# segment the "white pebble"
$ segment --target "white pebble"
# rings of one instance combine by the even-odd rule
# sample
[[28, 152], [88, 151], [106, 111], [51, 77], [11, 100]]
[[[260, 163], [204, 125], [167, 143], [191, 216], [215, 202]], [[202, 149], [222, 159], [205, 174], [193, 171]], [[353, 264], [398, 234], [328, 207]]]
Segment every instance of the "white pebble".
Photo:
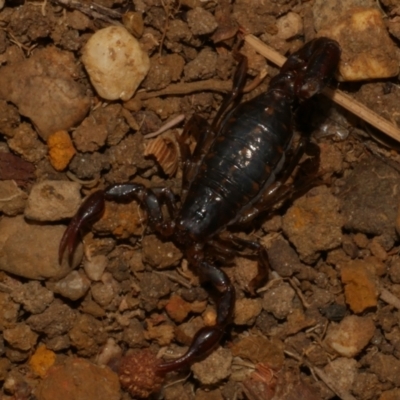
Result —
[[357, 81], [362, 80], [387, 78], [397, 76], [399, 72], [398, 60], [396, 54], [396, 47], [388, 33], [380, 11], [374, 8], [367, 9], [363, 8], [356, 8], [349, 11], [333, 22], [329, 26], [318, 33], [318, 36], [325, 36], [338, 41], [341, 47], [342, 51], [339, 67], [339, 73], [338, 80], [343, 81]]
[[113, 358], [117, 358], [121, 356], [122, 352], [122, 351], [118, 344], [116, 343], [114, 339], [110, 338], [109, 338], [106, 343], [100, 351], [96, 358], [96, 364], [99, 365], [108, 365], [108, 364]]
[[149, 57], [141, 48], [139, 43], [125, 28], [117, 26], [112, 26], [97, 31], [88, 41], [83, 50], [82, 59], [91, 81], [97, 92], [103, 98], [109, 100], [121, 99], [125, 101], [130, 99], [148, 72], [150, 65]]
[[86, 275], [93, 281], [100, 281], [107, 265], [108, 261], [107, 257], [103, 255], [98, 255], [85, 260], [83, 265]]
[[277, 36], [282, 39], [286, 40], [302, 34], [303, 32], [303, 23], [302, 19], [297, 13], [290, 12], [277, 20], [277, 24], [278, 31]]
[[375, 326], [373, 320], [369, 317], [360, 317], [355, 315], [351, 315], [346, 317], [338, 324], [332, 323], [328, 328], [325, 339], [325, 343], [341, 356], [351, 358], [360, 353], [367, 345], [372, 338], [375, 332]]
[[32, 188], [28, 198], [27, 205], [25, 209], [25, 216], [26, 218], [38, 221], [58, 221], [65, 218], [70, 218], [74, 216], [81, 202], [80, 189], [81, 185], [75, 182], [49, 180], [45, 180], [35, 184]]

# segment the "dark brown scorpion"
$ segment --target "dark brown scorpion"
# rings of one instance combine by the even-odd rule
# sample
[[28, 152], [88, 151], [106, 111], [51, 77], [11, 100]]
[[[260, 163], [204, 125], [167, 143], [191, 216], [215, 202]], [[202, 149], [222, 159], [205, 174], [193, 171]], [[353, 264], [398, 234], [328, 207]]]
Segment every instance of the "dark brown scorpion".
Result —
[[[60, 261], [66, 249], [70, 257], [73, 252], [78, 238], [79, 231], [101, 217], [106, 201], [138, 201], [146, 208], [150, 227], [162, 236], [174, 242], [185, 254], [190, 264], [196, 268], [202, 280], [210, 282], [219, 293], [216, 324], [204, 327], [197, 332], [186, 354], [175, 360], [162, 363], [157, 367], [160, 373], [174, 371], [188, 366], [208, 354], [217, 346], [232, 316], [235, 302], [235, 290], [226, 273], [216, 266], [208, 250], [216, 247], [217, 251], [224, 252], [224, 245], [218, 242], [218, 236], [228, 226], [245, 223], [251, 220], [268, 206], [277, 196], [285, 191], [285, 182], [290, 177], [304, 152], [310, 137], [304, 133], [295, 148], [292, 143], [294, 133], [294, 113], [301, 103], [320, 92], [332, 77], [340, 57], [340, 47], [336, 41], [322, 37], [309, 42], [289, 57], [278, 74], [271, 80], [268, 91], [245, 103], [240, 103], [247, 71], [247, 57], [239, 56], [239, 63], [233, 79], [233, 90], [225, 99], [211, 125], [198, 116], [192, 117], [185, 127], [180, 145], [183, 165], [182, 202], [179, 209], [171, 191], [165, 188], [148, 189], [140, 184], [132, 183], [116, 184], [93, 193], [84, 201], [65, 232], [60, 245], [59, 253]], [[260, 264], [268, 265], [266, 250], [258, 243], [230, 237], [238, 246], [250, 248], [257, 253]], [[192, 155], [183, 140], [193, 134], [198, 140]], [[164, 218], [161, 208], [163, 204], [167, 205], [171, 218]]]

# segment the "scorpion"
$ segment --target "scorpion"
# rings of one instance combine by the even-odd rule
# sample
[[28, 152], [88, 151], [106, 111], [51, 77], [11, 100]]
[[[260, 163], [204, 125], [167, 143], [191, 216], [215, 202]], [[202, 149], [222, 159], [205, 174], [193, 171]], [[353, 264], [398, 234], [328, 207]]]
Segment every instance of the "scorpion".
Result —
[[[174, 242], [184, 253], [189, 263], [197, 270], [201, 280], [209, 282], [218, 295], [216, 306], [216, 322], [214, 326], [205, 326], [196, 333], [186, 353], [177, 359], [160, 363], [157, 368], [160, 373], [176, 371], [187, 367], [211, 353], [219, 343], [232, 317], [235, 303], [235, 289], [227, 275], [218, 265], [212, 253], [222, 253], [222, 260], [233, 249], [222, 242], [221, 235], [229, 227], [247, 223], [252, 220], [276, 200], [290, 191], [286, 182], [293, 173], [310, 141], [309, 135], [302, 133], [297, 143], [293, 144], [295, 116], [300, 106], [323, 89], [333, 76], [338, 64], [341, 51], [337, 42], [328, 38], [320, 37], [309, 42], [289, 56], [277, 75], [272, 78], [267, 91], [247, 102], [241, 102], [248, 67], [247, 58], [237, 53], [238, 64], [233, 79], [233, 89], [226, 97], [211, 124], [196, 114], [188, 121], [179, 141], [183, 168], [181, 207], [169, 188], [149, 188], [137, 183], [114, 184], [102, 190], [95, 191], [86, 198], [69, 224], [60, 242], [59, 253], [60, 263], [65, 251], [71, 257], [76, 246], [80, 230], [88, 227], [102, 216], [106, 201], [137, 201], [146, 209], [149, 227], [163, 237]], [[231, 245], [252, 250], [257, 256], [259, 267], [268, 267], [268, 256], [263, 246], [257, 242], [243, 239], [230, 235]], [[197, 143], [192, 155], [186, 140], [191, 135], [197, 138]], [[169, 217], [162, 210], [163, 205], [167, 207]]]

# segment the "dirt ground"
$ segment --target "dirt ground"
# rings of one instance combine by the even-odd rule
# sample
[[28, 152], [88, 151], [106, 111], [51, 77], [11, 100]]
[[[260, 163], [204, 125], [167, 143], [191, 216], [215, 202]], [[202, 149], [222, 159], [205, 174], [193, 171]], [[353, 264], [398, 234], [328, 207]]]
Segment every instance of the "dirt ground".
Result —
[[[267, 250], [271, 269], [268, 280], [253, 291], [248, 288], [258, 272], [256, 259], [243, 253], [220, 265], [237, 289], [234, 316], [219, 347], [189, 370], [167, 375], [164, 381], [152, 381], [143, 371], [155, 355], [169, 361], [184, 353], [198, 329], [215, 323], [215, 293], [202, 283], [179, 249], [148, 228], [145, 210], [136, 202], [107, 202], [104, 214], [82, 237], [71, 260], [58, 261], [58, 247], [64, 230], [86, 195], [115, 183], [134, 182], [150, 187], [169, 187], [179, 200], [182, 174], [176, 137], [194, 113], [211, 122], [231, 84], [236, 62], [232, 54], [242, 32], [253, 34], [286, 57], [315, 36], [332, 32], [362, 8], [378, 13], [380, 36], [355, 40], [347, 26], [337, 38], [347, 58], [346, 47], [356, 55], [375, 40], [379, 43], [367, 56], [382, 61], [379, 72], [363, 58], [367, 76], [355, 82], [332, 83], [397, 126], [399, 121], [400, 4], [394, 0], [371, 1], [223, 0], [100, 0], [96, 3], [58, 0], [37, 1], [3, 0], [0, 4], [0, 336], [0, 399], [127, 400], [131, 398], [221, 400], [305, 399], [400, 400], [400, 213], [400, 169], [399, 144], [319, 94], [312, 104], [308, 127], [320, 151], [319, 169], [307, 192], [275, 206], [244, 228], [234, 228], [239, 237], [260, 242]], [[94, 83], [85, 59], [87, 41], [101, 28], [125, 25], [149, 57], [149, 70], [133, 97], [129, 95], [130, 71], [122, 73], [122, 96], [108, 99]], [[243, 42], [238, 49], [249, 58], [247, 100], [266, 90], [271, 77], [280, 71]], [[137, 379], [147, 390], [132, 389], [131, 379]], [[133, 368], [134, 378], [124, 376], [123, 369]], [[174, 126], [158, 133], [172, 119]]]

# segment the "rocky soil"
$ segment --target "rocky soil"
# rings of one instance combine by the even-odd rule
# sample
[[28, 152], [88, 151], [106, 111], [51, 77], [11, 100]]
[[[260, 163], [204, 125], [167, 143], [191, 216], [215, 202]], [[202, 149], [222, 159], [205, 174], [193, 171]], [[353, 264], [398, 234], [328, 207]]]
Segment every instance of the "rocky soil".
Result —
[[[236, 64], [233, 53], [243, 32], [255, 35], [286, 57], [319, 34], [337, 39], [343, 49], [338, 87], [396, 125], [400, 123], [398, 69], [400, 58], [400, 7], [395, 0], [310, 0], [235, 0], [100, 0], [96, 3], [57, 0], [39, 1], [2, 0], [0, 6], [0, 396], [4, 400], [90, 400], [139, 398], [126, 391], [116, 367], [124, 355], [134, 353], [144, 363], [153, 356], [170, 360], [184, 353], [198, 329], [215, 322], [215, 301], [179, 249], [147, 227], [145, 210], [137, 202], [121, 203], [107, 202], [103, 217], [84, 233], [72, 257], [58, 261], [58, 247], [66, 226], [87, 194], [115, 183], [136, 182], [149, 187], [170, 187], [179, 200], [182, 174], [176, 137], [194, 113], [211, 122], [230, 87]], [[267, 248], [271, 269], [268, 281], [252, 293], [248, 286], [257, 273], [255, 257], [242, 255], [221, 266], [233, 282], [237, 292], [234, 317], [219, 347], [208, 357], [179, 374], [171, 374], [141, 396], [156, 399], [234, 400], [293, 399], [393, 400], [400, 398], [400, 168], [399, 145], [327, 99], [318, 95], [308, 126], [321, 152], [318, 173], [307, 192], [271, 209], [249, 227], [234, 230], [243, 238], [258, 241]], [[247, 44], [239, 44], [239, 50], [248, 57], [250, 90], [245, 99], [264, 91], [278, 70]], [[139, 56], [122, 60], [117, 69], [101, 69], [96, 57], [114, 61], [113, 52], [125, 39]], [[91, 62], [87, 41], [102, 28], [126, 26], [121, 40], [102, 38]], [[266, 71], [268, 76], [259, 83], [259, 73]], [[160, 133], [171, 120], [173, 126]]]

